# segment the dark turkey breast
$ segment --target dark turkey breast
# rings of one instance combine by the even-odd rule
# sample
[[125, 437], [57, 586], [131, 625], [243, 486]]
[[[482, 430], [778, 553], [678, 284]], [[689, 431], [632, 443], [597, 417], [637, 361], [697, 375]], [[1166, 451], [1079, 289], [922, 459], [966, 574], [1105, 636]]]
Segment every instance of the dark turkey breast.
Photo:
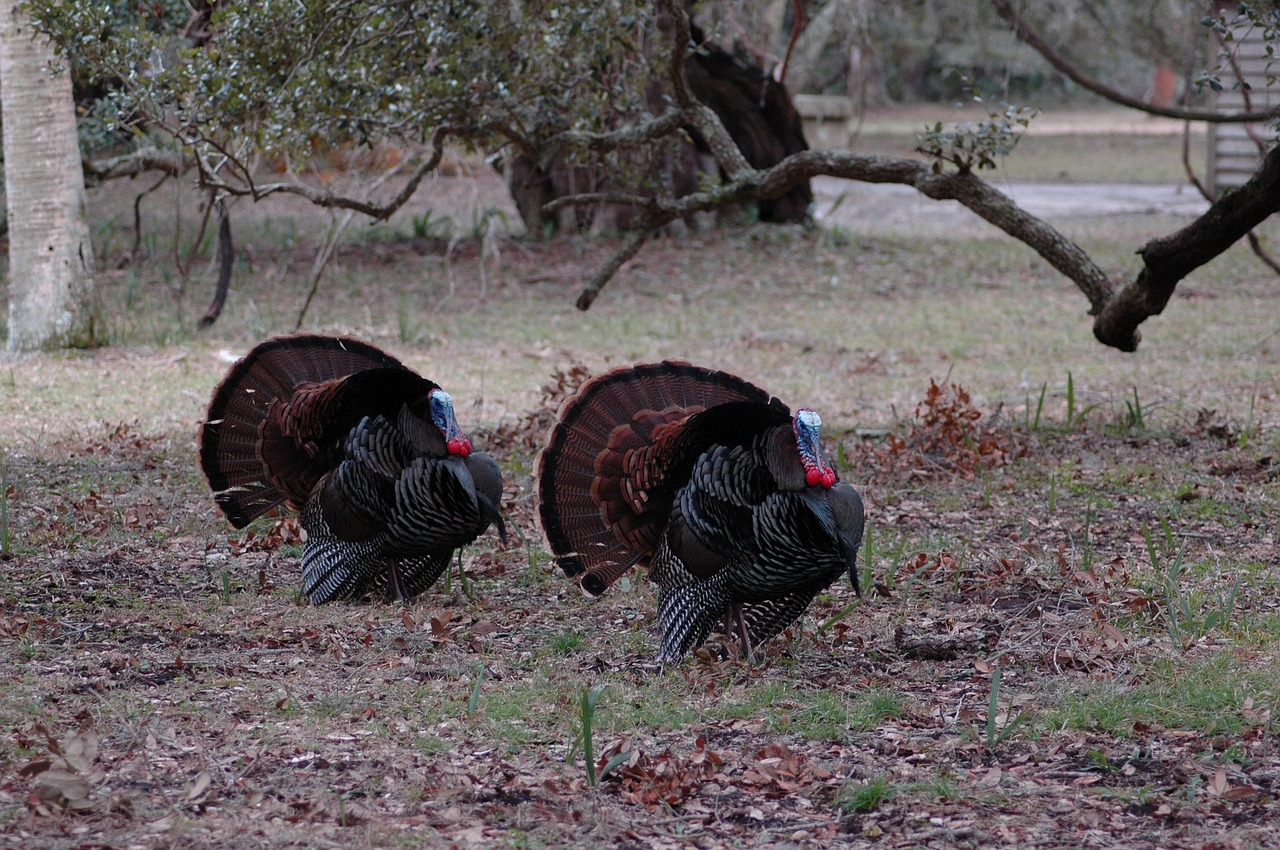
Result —
[[819, 592], [846, 573], [857, 590], [856, 557], [863, 531], [863, 509], [860, 497], [850, 485], [837, 483], [831, 488], [804, 485], [783, 489], [773, 471], [797, 463], [799, 459], [775, 456], [790, 426], [776, 426], [757, 437], [749, 447], [715, 445], [698, 457], [688, 484], [679, 491], [664, 538], [652, 560], [652, 577], [659, 587], [660, 616], [663, 626], [662, 658], [671, 660], [703, 642], [726, 612], [740, 605], [749, 647], [771, 638], [796, 620]]

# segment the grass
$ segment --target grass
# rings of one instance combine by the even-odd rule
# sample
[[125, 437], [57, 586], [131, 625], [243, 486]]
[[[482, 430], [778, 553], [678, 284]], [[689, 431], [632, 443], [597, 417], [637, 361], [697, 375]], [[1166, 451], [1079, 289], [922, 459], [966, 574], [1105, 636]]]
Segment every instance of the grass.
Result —
[[1048, 728], [1066, 728], [1106, 733], [1123, 738], [1143, 735], [1143, 730], [1154, 725], [1212, 736], [1223, 735], [1235, 738], [1260, 722], [1261, 713], [1246, 710], [1247, 704], [1270, 707], [1280, 703], [1276, 677], [1280, 670], [1275, 659], [1241, 658], [1227, 649], [1199, 658], [1155, 658], [1136, 672], [1134, 684], [1106, 683], [1084, 685], [1065, 697], [1060, 704], [1041, 719]]
[[874, 689], [853, 694], [828, 690], [801, 690], [788, 683], [767, 681], [744, 691], [740, 702], [729, 702], [712, 707], [712, 717], [724, 720], [746, 719], [759, 720], [767, 728], [786, 735], [795, 735], [808, 740], [838, 741], [850, 734], [870, 731], [882, 720], [900, 717], [905, 712], [902, 695], [886, 689]]
[[[264, 334], [290, 330], [307, 287], [313, 220], [289, 207], [245, 211], [236, 228], [245, 256], [222, 321], [204, 335], [189, 327], [206, 294], [192, 281], [178, 319], [161, 221], [150, 221], [155, 257], [102, 276], [116, 346], [11, 363], [0, 380], [0, 540], [0, 662], [14, 673], [0, 702], [0, 837], [51, 847], [182, 842], [246, 846], [448, 846], [472, 839], [508, 846], [591, 847], [620, 841], [757, 845], [805, 831], [819, 844], [837, 846], [854, 815], [894, 840], [925, 828], [919, 817], [971, 818], [976, 808], [1019, 830], [1089, 830], [1083, 811], [1129, 825], [1134, 803], [1182, 813], [1118, 828], [1116, 846], [1255, 839], [1271, 804], [1208, 797], [1217, 765], [1230, 762], [1236, 787], [1279, 769], [1272, 740], [1280, 633], [1270, 518], [1277, 500], [1276, 287], [1239, 248], [1182, 288], [1133, 356], [1103, 350], [1093, 341], [1081, 296], [1036, 258], [1001, 236], [924, 232], [840, 235], [758, 227], [655, 240], [583, 315], [571, 299], [616, 243], [581, 238], [545, 246], [507, 241], [481, 278], [478, 251], [461, 242], [450, 257], [416, 254], [411, 216], [351, 239], [322, 283], [307, 327], [368, 337], [450, 389], [472, 439], [500, 453], [512, 547], [485, 536], [463, 554], [468, 586], [442, 584], [410, 603], [308, 607], [297, 602], [297, 545], [268, 546], [273, 520], [234, 532], [218, 516], [197, 466], [195, 438], [210, 392], [234, 358]], [[551, 374], [579, 362], [592, 371], [667, 356], [722, 366], [824, 414], [841, 475], [865, 494], [868, 522], [859, 561], [861, 599], [841, 580], [819, 596], [804, 620], [746, 665], [714, 640], [707, 653], [657, 670], [653, 588], [638, 576], [599, 599], [586, 599], [551, 564], [536, 522], [532, 478], [541, 431], [507, 444], [497, 437], [540, 410]], [[895, 444], [909, 432], [930, 379], [964, 385], [994, 436], [1026, 448], [998, 464], [965, 468]], [[39, 726], [60, 738], [89, 726], [102, 737], [95, 801], [128, 794], [134, 816], [104, 811], [73, 822], [26, 808], [34, 780], [20, 771], [49, 752]], [[1073, 223], [1071, 232], [1114, 269], [1131, 268], [1133, 248], [1178, 222], [1137, 218]], [[497, 230], [502, 217], [450, 203], [463, 188], [441, 177], [416, 227], [436, 234], [447, 220]], [[895, 641], [899, 626], [944, 636], [989, 628], [994, 642], [938, 658], [906, 656]]]

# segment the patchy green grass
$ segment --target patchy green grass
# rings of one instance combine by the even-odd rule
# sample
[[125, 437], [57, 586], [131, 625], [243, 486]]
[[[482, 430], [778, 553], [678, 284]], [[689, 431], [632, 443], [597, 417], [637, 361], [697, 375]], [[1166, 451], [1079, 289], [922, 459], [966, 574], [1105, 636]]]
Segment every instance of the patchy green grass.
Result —
[[1209, 737], [1228, 736], [1237, 739], [1248, 730], [1266, 726], [1263, 713], [1279, 702], [1280, 661], [1223, 647], [1206, 656], [1189, 658], [1165, 657], [1151, 660], [1132, 672], [1127, 679], [1088, 684], [1065, 696], [1059, 705], [1040, 718], [1049, 728], [1070, 728], [1124, 737], [1143, 734], [1153, 726], [1177, 729]]

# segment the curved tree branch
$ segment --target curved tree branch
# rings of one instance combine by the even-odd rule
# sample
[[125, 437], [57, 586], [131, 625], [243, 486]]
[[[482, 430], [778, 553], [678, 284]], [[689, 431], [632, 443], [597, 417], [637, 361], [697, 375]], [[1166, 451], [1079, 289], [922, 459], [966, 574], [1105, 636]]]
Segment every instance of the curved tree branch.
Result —
[[135, 177], [150, 171], [159, 171], [171, 177], [180, 176], [186, 166], [191, 163], [180, 154], [161, 150], [157, 148], [147, 148], [130, 153], [100, 160], [81, 159], [87, 187], [96, 187], [109, 180], [126, 177]]
[[605, 264], [593, 277], [580, 294], [576, 303], [577, 309], [585, 311], [589, 308], [604, 286], [628, 260], [635, 256], [656, 228], [649, 226], [643, 226], [631, 232], [621, 248], [615, 252]]
[[1141, 338], [1136, 327], [1148, 317], [1162, 313], [1178, 282], [1195, 269], [1215, 258], [1268, 217], [1280, 211], [1280, 147], [1274, 147], [1267, 156], [1259, 169], [1247, 183], [1223, 197], [1198, 219], [1175, 233], [1149, 241], [1139, 252], [1145, 265], [1135, 280], [1110, 299], [1095, 321], [1094, 334], [1102, 343], [1128, 351], [1136, 350]]
[[674, 107], [637, 125], [625, 127], [606, 133], [592, 133], [580, 131], [567, 131], [552, 138], [548, 146], [553, 154], [563, 145], [594, 151], [611, 151], [652, 141], [673, 133], [681, 127], [684, 117], [680, 109]]
[[197, 157], [200, 187], [222, 192], [228, 196], [251, 197], [256, 201], [274, 194], [290, 194], [297, 195], [320, 207], [346, 210], [364, 214], [378, 221], [386, 220], [412, 198], [423, 178], [437, 167], [443, 156], [445, 141], [451, 136], [460, 135], [455, 127], [446, 125], [436, 128], [432, 136], [432, 150], [429, 156], [419, 162], [397, 194], [384, 203], [354, 197], [298, 182], [256, 183], [250, 175], [250, 171], [233, 154], [222, 153], [245, 177], [243, 182], [233, 182], [218, 176], [218, 170], [204, 158]]
[[1280, 117], [1280, 108], [1264, 112], [1220, 113], [1216, 111], [1158, 106], [1120, 92], [1087, 75], [1054, 49], [1035, 29], [1016, 13], [1011, 0], [991, 0], [993, 6], [997, 12], [1010, 26], [1020, 40], [1035, 50], [1058, 71], [1086, 89], [1112, 102], [1151, 114], [1185, 120], [1191, 120], [1215, 123], [1240, 123], [1264, 121]]
[[[634, 199], [633, 206], [644, 206], [649, 210], [644, 219], [651, 230], [694, 212], [714, 210], [735, 203], [780, 197], [797, 185], [816, 176], [824, 175], [871, 183], [906, 184], [934, 200], [954, 200], [1036, 251], [1051, 265], [1078, 285], [1090, 302], [1092, 315], [1101, 312], [1114, 294], [1114, 285], [1088, 254], [1046, 222], [1022, 209], [1008, 196], [968, 171], [937, 172], [925, 161], [824, 150], [797, 152], [771, 168], [751, 171], [717, 187], [672, 199]], [[559, 199], [560, 203], [587, 203], [599, 200], [594, 194]], [[585, 310], [595, 298], [584, 291], [577, 304]], [[608, 277], [591, 281], [596, 295]], [[623, 264], [611, 259], [609, 277]], [[635, 254], [628, 242], [629, 257]]]
[[[579, 297], [578, 308], [586, 310], [616, 271], [635, 254], [653, 231], [678, 217], [746, 201], [779, 197], [803, 181], [821, 174], [864, 182], [910, 185], [929, 198], [954, 200], [1031, 248], [1076, 285], [1088, 299], [1098, 341], [1124, 351], [1135, 351], [1140, 341], [1139, 324], [1163, 311], [1175, 288], [1185, 276], [1223, 252], [1266, 218], [1280, 211], [1280, 147], [1274, 147], [1250, 181], [1212, 205], [1201, 217], [1176, 233], [1149, 242], [1139, 252], [1144, 264], [1134, 281], [1118, 291], [1114, 283], [1081, 248], [1049, 224], [1018, 206], [1013, 200], [969, 171], [939, 172], [923, 161], [831, 151], [806, 151], [793, 154], [769, 169], [753, 170], [721, 186], [673, 199], [634, 199], [636, 206], [646, 206], [642, 225], [601, 269]], [[595, 201], [594, 195], [561, 199], [565, 203]]]
[[658, 16], [670, 22], [672, 47], [668, 71], [673, 96], [680, 115], [680, 123], [700, 135], [721, 169], [731, 180], [750, 173], [753, 169], [714, 111], [696, 98], [689, 83], [686, 67], [692, 36], [686, 4], [672, 0], [658, 0]]
[[225, 305], [234, 264], [234, 249], [228, 208], [224, 200], [219, 199], [215, 202], [219, 214], [218, 253], [219, 270], [215, 288], [215, 294], [206, 312], [199, 322], [197, 327], [204, 329], [213, 325], [219, 317]]

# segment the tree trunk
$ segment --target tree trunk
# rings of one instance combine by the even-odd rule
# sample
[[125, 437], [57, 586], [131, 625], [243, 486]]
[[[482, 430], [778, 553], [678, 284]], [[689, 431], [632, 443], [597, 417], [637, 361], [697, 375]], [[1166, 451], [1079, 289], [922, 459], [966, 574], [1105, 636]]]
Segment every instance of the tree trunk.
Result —
[[52, 72], [53, 52], [46, 38], [38, 37], [17, 0], [0, 0], [0, 103], [2, 107], [4, 161], [10, 236], [8, 350], [12, 352], [88, 346], [95, 342], [97, 318], [93, 273], [94, 261], [86, 215], [86, 198], [69, 74]]

